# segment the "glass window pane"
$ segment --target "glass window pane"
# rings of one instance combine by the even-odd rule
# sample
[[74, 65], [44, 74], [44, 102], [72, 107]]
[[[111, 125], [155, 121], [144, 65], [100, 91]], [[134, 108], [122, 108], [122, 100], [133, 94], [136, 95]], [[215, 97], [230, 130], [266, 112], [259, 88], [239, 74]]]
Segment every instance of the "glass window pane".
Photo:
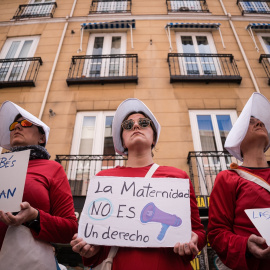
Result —
[[8, 58], [13, 58], [15, 55], [20, 43], [20, 41], [13, 41], [5, 58], [7, 59]]
[[194, 45], [192, 39], [192, 37], [190, 36], [181, 36], [182, 45], [183, 51], [183, 53], [195, 53], [195, 50]]
[[[8, 73], [12, 62], [6, 62], [8, 63], [3, 63], [0, 67], [0, 81], [8, 80], [9, 78], [7, 76]], [[21, 41], [13, 41], [6, 55], [5, 59], [12, 58], [14, 58], [15, 55], [19, 46], [20, 42]]]
[[104, 149], [103, 154], [106, 155], [114, 155], [115, 153], [113, 142], [112, 133], [112, 126], [113, 116], [107, 116], [106, 118], [105, 127], [104, 144]]
[[102, 55], [103, 48], [104, 38], [105, 37], [96, 37], [94, 42], [94, 46], [93, 50], [92, 55]]
[[200, 137], [202, 149], [202, 151], [217, 151], [216, 141], [215, 140], [213, 127], [210, 115], [197, 115], [197, 119], [198, 123]]
[[25, 41], [19, 55], [19, 58], [27, 57], [30, 49], [33, 42], [33, 40], [29, 40]]
[[218, 115], [216, 116], [220, 133], [220, 135], [222, 143], [223, 149], [224, 147], [225, 141], [227, 137], [230, 130], [231, 130], [232, 126], [230, 115]]
[[92, 154], [94, 135], [95, 129], [95, 125], [96, 117], [94, 116], [85, 116], [83, 120], [83, 123], [81, 137], [80, 142], [79, 155], [90, 155]]
[[111, 53], [112, 54], [120, 54], [121, 50], [121, 37], [112, 37]]
[[267, 50], [267, 54], [268, 52], [270, 55], [270, 37], [262, 37], [266, 46]]
[[206, 36], [196, 36], [197, 43], [198, 45], [199, 53], [205, 53], [203, 54], [210, 53], [211, 53], [211, 50], [209, 45], [208, 40]]

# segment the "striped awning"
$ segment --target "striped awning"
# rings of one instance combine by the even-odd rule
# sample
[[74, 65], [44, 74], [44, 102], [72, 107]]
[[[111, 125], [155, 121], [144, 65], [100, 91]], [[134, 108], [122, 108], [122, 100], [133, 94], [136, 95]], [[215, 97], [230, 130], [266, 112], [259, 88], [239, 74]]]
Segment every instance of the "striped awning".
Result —
[[121, 21], [104, 22], [92, 23], [85, 23], [81, 24], [82, 29], [86, 30], [111, 29], [124, 29], [131, 28], [135, 29], [135, 20], [125, 20]]
[[250, 23], [247, 27], [247, 29], [251, 28], [254, 29], [270, 29], [270, 23]]
[[164, 27], [167, 28], [175, 29], [180, 28], [185, 28], [202, 29], [217, 29], [219, 28], [221, 24], [219, 23], [169, 23]]

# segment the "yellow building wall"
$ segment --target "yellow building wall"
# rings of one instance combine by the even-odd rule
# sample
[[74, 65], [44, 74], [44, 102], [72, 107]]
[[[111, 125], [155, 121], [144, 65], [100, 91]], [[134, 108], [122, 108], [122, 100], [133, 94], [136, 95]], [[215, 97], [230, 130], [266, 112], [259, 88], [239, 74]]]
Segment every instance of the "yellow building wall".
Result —
[[[11, 1], [1, 0], [0, 5], [0, 48], [2, 48], [7, 38], [21, 36], [30, 36], [39, 35], [40, 39], [35, 55], [42, 58], [43, 64], [40, 68], [35, 87], [0, 88], [0, 103], [8, 99], [23, 107], [38, 117], [51, 73], [65, 24], [68, 23], [67, 28], [56, 66], [45, 107], [42, 120], [51, 127], [51, 133], [47, 147], [53, 158], [58, 154], [70, 154], [76, 116], [77, 112], [86, 111], [99, 111], [116, 110], [117, 106], [126, 98], [135, 97], [141, 99], [153, 112], [162, 126], [162, 130], [159, 142], [154, 153], [157, 164], [174, 166], [183, 169], [188, 172], [187, 157], [189, 151], [194, 151], [189, 115], [189, 110], [213, 110], [232, 109], [240, 113], [244, 105], [250, 96], [255, 90], [252, 80], [228, 19], [223, 10], [219, 0], [206, 1], [211, 14], [204, 15], [196, 14], [168, 14], [165, 0], [153, 0], [149, 1], [133, 0], [131, 15], [89, 15], [91, 0], [77, 0], [72, 19], [65, 19], [70, 13], [73, 4], [73, 0], [58, 0], [56, 10], [53, 18], [29, 19], [18, 21], [11, 20], [20, 4], [27, 4], [27, 1]], [[82, 52], [77, 52], [80, 45], [80, 24], [86, 22], [114, 21], [124, 19], [136, 19], [136, 27], [133, 31], [134, 50], [131, 48], [130, 31], [126, 31], [127, 35], [127, 54], [138, 54], [138, 84], [133, 83], [74, 85], [68, 87], [66, 81], [72, 56], [85, 55], [89, 39], [92, 32], [84, 31], [82, 46]], [[165, 25], [171, 22], [210, 23], [221, 23], [221, 30], [226, 48], [223, 48], [219, 32], [215, 30], [211, 31], [218, 54], [233, 54], [240, 73], [243, 79], [240, 85], [235, 83], [170, 83], [169, 69], [167, 61], [169, 50], [169, 43], [165, 30]], [[262, 93], [270, 99], [268, 82], [262, 66], [258, 61], [260, 53], [264, 53], [258, 38], [254, 36], [261, 52], [256, 51], [249, 35], [245, 28], [251, 22], [257, 21], [252, 17], [249, 21], [242, 16], [235, 0], [224, 1], [225, 9], [234, 17], [232, 21]], [[172, 29], [171, 34], [173, 53], [177, 52], [175, 33]], [[57, 114], [53, 117], [49, 117], [49, 108]], [[268, 17], [264, 22], [270, 22]], [[184, 30], [188, 34], [191, 30]]]

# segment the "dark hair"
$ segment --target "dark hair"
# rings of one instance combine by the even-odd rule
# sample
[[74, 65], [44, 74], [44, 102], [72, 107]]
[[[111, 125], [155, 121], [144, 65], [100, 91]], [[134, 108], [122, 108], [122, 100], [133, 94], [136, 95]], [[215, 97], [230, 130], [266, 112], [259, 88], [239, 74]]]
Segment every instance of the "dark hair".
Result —
[[[150, 125], [153, 131], [153, 140], [156, 144], [157, 136], [157, 131], [155, 126], [153, 122], [149, 116], [145, 113], [141, 111], [134, 111], [126, 115], [126, 117], [122, 120], [124, 121], [128, 119], [130, 115], [137, 114], [141, 114], [145, 116], [147, 118], [151, 120]], [[120, 139], [121, 137], [122, 146], [123, 144], [123, 137], [122, 139], [123, 129], [121, 125]], [[126, 148], [124, 148], [124, 151], [126, 152], [129, 150]], [[154, 146], [152, 143], [151, 150], [152, 148], [153, 150]], [[152, 151], [152, 157], [154, 156]]]
[[[38, 128], [40, 134], [44, 135], [45, 133], [44, 129], [40, 126], [38, 126], [34, 125]], [[18, 119], [22, 117], [23, 118], [24, 118], [20, 113], [16, 115], [13, 122], [17, 121]], [[47, 142], [40, 144], [41, 146], [45, 147], [46, 143]]]

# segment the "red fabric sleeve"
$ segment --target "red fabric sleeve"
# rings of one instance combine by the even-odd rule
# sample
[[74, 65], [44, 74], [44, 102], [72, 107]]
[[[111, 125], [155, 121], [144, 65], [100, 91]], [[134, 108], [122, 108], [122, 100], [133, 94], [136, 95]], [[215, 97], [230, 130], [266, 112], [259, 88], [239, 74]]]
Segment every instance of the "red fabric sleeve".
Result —
[[245, 254], [248, 237], [246, 236], [236, 235], [233, 230], [237, 195], [237, 181], [233, 181], [231, 177], [227, 171], [220, 172], [216, 178], [213, 190], [210, 197], [209, 215], [208, 232], [208, 238], [211, 245], [218, 255], [224, 264], [230, 268], [242, 270], [248, 269]]
[[32, 230], [33, 236], [38, 239], [48, 242], [65, 243], [69, 243], [73, 236], [77, 231], [78, 227], [77, 220], [75, 214], [73, 200], [69, 184], [65, 173], [62, 166], [60, 165], [52, 177], [49, 191], [50, 203], [50, 214], [40, 209], [38, 209], [40, 213], [40, 224], [41, 230], [38, 234]]

